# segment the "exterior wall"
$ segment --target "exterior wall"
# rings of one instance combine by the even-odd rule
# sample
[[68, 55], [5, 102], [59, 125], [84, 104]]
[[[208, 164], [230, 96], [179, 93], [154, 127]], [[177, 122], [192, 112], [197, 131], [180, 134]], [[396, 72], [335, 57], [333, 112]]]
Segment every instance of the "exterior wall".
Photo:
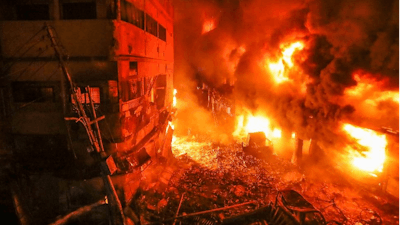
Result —
[[[88, 152], [90, 145], [85, 129], [80, 123], [65, 122], [64, 117], [69, 115], [75, 117], [65, 79], [45, 30], [40, 31], [46, 23], [53, 27], [68, 56], [67, 67], [75, 83], [82, 88], [87, 85], [100, 88], [100, 103], [96, 114], [107, 116], [99, 124], [106, 153], [113, 156], [122, 172], [112, 177], [123, 204], [128, 206], [139, 185], [141, 172], [145, 163], [133, 168], [122, 169], [121, 163], [128, 162], [138, 156], [148, 156], [154, 163], [162, 156], [167, 158], [170, 154], [170, 145], [173, 131], [168, 125], [167, 121], [172, 105], [173, 88], [172, 84], [173, 68], [173, 36], [172, 7], [168, 0], [130, 0], [135, 6], [151, 15], [153, 19], [166, 28], [166, 42], [134, 25], [120, 20], [118, 4], [121, 0], [96, 0], [96, 19], [68, 20], [63, 19], [62, 2], [81, 2], [77, 0], [15, 0], [19, 4], [49, 4], [49, 20], [16, 20], [16, 12], [13, 3], [0, 2], [0, 10], [9, 9], [0, 12], [0, 56], [4, 59], [0, 64], [1, 68], [0, 81], [0, 103], [7, 99], [7, 106], [10, 110], [9, 120], [17, 157], [27, 168], [40, 173], [44, 171], [62, 171], [73, 176], [99, 176], [93, 170], [98, 162]], [[17, 101], [13, 88], [15, 83], [29, 83], [29, 85], [44, 85], [53, 87], [53, 101]], [[141, 97], [127, 100], [122, 98], [123, 84], [133, 77], [130, 63], [137, 63], [137, 74], [134, 78], [142, 81]], [[145, 85], [155, 78], [165, 76], [165, 100], [162, 108], [155, 108], [156, 90], [151, 91], [149, 95], [144, 96], [146, 90]], [[89, 192], [83, 192], [85, 196], [101, 193], [102, 183], [95, 177]], [[89, 183], [75, 181], [72, 187], [81, 187]], [[64, 212], [54, 209], [54, 215], [62, 215], [71, 210]], [[49, 206], [59, 206], [62, 202], [53, 201]], [[21, 45], [22, 51], [15, 53]], [[92, 0], [81, 0], [85, 2]], [[31, 39], [38, 32], [37, 36]]]
[[[0, 25], [0, 53], [7, 63], [12, 65], [7, 72], [7, 83], [11, 86], [13, 82], [54, 83], [55, 102], [34, 102], [27, 104], [14, 102], [11, 95], [13, 117], [11, 121], [14, 134], [33, 134], [38, 135], [53, 134], [67, 134], [64, 119], [65, 113], [73, 115], [67, 89], [62, 84], [64, 79], [49, 39], [45, 30], [40, 31], [46, 23], [53, 27], [59, 40], [69, 57], [67, 66], [74, 81], [83, 86], [89, 85], [101, 88], [101, 99], [100, 109], [102, 114], [106, 114], [106, 123], [100, 121], [100, 126], [109, 152], [116, 150], [129, 151], [152, 131], [159, 124], [159, 112], [171, 109], [173, 92], [172, 82], [173, 68], [173, 25], [171, 15], [163, 8], [168, 2], [164, 1], [162, 6], [159, 1], [143, 0], [128, 0], [137, 8], [144, 11], [144, 18], [148, 14], [156, 21], [166, 29], [166, 41], [162, 40], [146, 31], [146, 26], [142, 29], [130, 23], [121, 20], [119, 15], [115, 4], [120, 1], [108, 0], [96, 0], [96, 19], [71, 20], [64, 20], [61, 9], [63, 2], [78, 2], [73, 0], [54, 0], [48, 1], [38, 0], [20, 1], [35, 4], [49, 3], [49, 20], [15, 20], [15, 10], [10, 3], [10, 13], [1, 18]], [[122, 83], [128, 80], [130, 70], [129, 62], [137, 62], [137, 78], [143, 80], [141, 98], [126, 101], [122, 99]], [[148, 82], [160, 75], [166, 75], [165, 100], [163, 109], [155, 110], [154, 101], [155, 90], [151, 91], [149, 95], [145, 96], [144, 81]], [[108, 101], [109, 92], [109, 81], [115, 82], [118, 89], [118, 98], [115, 102]], [[74, 126], [73, 136], [80, 140], [84, 135], [84, 129]], [[23, 55], [15, 54], [19, 46], [25, 46], [28, 50]], [[150, 155], [155, 155], [155, 145], [147, 146]], [[84, 145], [76, 143], [76, 148], [85, 149]], [[158, 135], [151, 138], [154, 144]], [[141, 124], [142, 119], [146, 119], [147, 123]], [[66, 109], [62, 110], [64, 104]], [[38, 32], [37, 36], [31, 39]]]
[[[41, 32], [40, 35], [29, 42], [29, 40], [32, 36], [43, 28], [45, 22], [54, 27], [61, 42], [70, 57], [98, 57], [96, 56], [108, 57], [110, 53], [110, 48], [113, 44], [112, 29], [112, 24], [110, 20], [60, 20], [58, 21], [0, 21], [0, 41], [2, 56], [6, 58], [13, 57], [15, 52], [19, 46], [23, 46], [27, 42], [33, 44], [44, 35], [46, 35], [46, 31]], [[40, 58], [54, 56], [54, 50], [51, 48], [49, 39], [39, 43], [22, 57], [27, 58], [37, 56], [39, 49], [48, 48], [44, 53], [40, 55]]]

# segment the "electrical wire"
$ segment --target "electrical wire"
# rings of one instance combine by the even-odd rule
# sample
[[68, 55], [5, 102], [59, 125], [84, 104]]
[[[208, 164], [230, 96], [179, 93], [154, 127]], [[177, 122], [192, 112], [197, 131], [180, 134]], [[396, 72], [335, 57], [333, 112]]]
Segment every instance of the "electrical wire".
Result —
[[[30, 46], [26, 51], [21, 54], [18, 58], [20, 58], [30, 51], [31, 49], [41, 42], [44, 41], [44, 36], [43, 36], [35, 42], [34, 43], [34, 44]], [[17, 61], [18, 63], [18, 60], [16, 60], [14, 61], [8, 65], [6, 69], [3, 71], [1, 72], [3, 73], [7, 72]], [[13, 59], [11, 58], [16, 58], [16, 54], [15, 54], [9, 58]]]
[[[30, 66], [32, 66], [35, 61], [31, 61], [25, 68], [25, 70], [18, 75], [18, 77], [13, 80], [18, 81], [21, 76], [27, 71]], [[47, 52], [48, 46], [45, 47], [47, 48], [42, 49], [35, 57], [35, 58], [39, 58], [39, 56], [43, 54], [46, 50]]]

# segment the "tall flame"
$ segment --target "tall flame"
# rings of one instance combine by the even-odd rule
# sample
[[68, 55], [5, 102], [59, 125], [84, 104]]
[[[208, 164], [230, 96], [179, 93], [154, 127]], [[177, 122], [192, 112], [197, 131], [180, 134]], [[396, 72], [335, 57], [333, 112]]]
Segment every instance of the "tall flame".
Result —
[[343, 129], [352, 137], [356, 140], [358, 144], [362, 146], [367, 148], [367, 151], [361, 153], [350, 147], [352, 162], [354, 166], [362, 170], [369, 172], [376, 172], [374, 171], [382, 172], [384, 162], [386, 157], [385, 155], [385, 151], [387, 144], [386, 135], [380, 135], [376, 132], [372, 130], [364, 128], [357, 127], [349, 124], [344, 124]]
[[281, 46], [281, 52], [282, 56], [275, 62], [267, 62], [268, 68], [273, 76], [276, 83], [281, 83], [289, 80], [288, 76], [287, 78], [286, 68], [291, 69], [294, 65], [292, 59], [292, 57], [295, 51], [304, 49], [304, 44], [301, 42], [295, 42], [285, 47]]

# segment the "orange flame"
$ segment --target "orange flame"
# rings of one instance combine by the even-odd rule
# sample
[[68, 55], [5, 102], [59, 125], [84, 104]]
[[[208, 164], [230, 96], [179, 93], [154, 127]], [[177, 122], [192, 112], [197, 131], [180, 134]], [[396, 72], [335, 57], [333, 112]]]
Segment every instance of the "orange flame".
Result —
[[281, 138], [281, 130], [277, 128], [271, 129], [270, 119], [264, 116], [259, 115], [255, 116], [251, 115], [247, 115], [246, 120], [244, 115], [242, 115], [237, 118], [237, 124], [236, 129], [232, 136], [234, 136], [241, 139], [246, 138], [248, 133], [260, 132], [264, 132], [265, 135], [269, 138]]
[[366, 103], [370, 105], [375, 106], [381, 101], [392, 101], [399, 104], [399, 91], [382, 91], [380, 87], [384, 85], [385, 81], [378, 81], [374, 79], [367, 77], [369, 75], [361, 77], [362, 71], [357, 71], [353, 76], [355, 81], [357, 81], [357, 85], [353, 87], [349, 88], [345, 90], [345, 95], [356, 98], [364, 98]]
[[177, 102], [176, 93], [177, 95], [177, 90], [175, 89], [174, 88], [173, 95], [173, 107], [176, 107]]
[[281, 57], [275, 62], [267, 62], [268, 68], [273, 76], [276, 83], [280, 83], [290, 80], [287, 76], [287, 70], [285, 69], [291, 69], [294, 65], [292, 59], [292, 57], [295, 51], [301, 50], [304, 48], [304, 44], [301, 42], [295, 42], [286, 47], [281, 46], [281, 51], [282, 57]]
[[367, 151], [362, 153], [349, 146], [350, 156], [352, 160], [352, 164], [359, 169], [369, 172], [376, 172], [374, 171], [382, 172], [384, 162], [386, 157], [385, 155], [385, 151], [387, 144], [386, 135], [380, 135], [376, 132], [372, 130], [364, 128], [357, 127], [349, 124], [344, 124], [343, 129], [352, 137], [356, 140], [358, 144], [362, 146], [367, 148]]
[[216, 22], [212, 19], [211, 19], [207, 21], [206, 20], [203, 24], [202, 33], [203, 34], [207, 33], [215, 29], [216, 28], [215, 23]]

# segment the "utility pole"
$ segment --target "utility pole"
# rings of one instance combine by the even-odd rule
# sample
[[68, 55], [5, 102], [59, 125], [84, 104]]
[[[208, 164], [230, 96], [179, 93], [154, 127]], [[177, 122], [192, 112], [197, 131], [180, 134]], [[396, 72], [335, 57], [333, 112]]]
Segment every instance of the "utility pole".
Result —
[[[104, 116], [97, 118], [93, 102], [91, 98], [90, 90], [91, 89], [87, 88], [88, 93], [93, 117], [93, 121], [88, 117], [81, 101], [82, 96], [78, 89], [74, 84], [64, 60], [62, 51], [60, 50], [60, 46], [59, 41], [56, 36], [53, 28], [46, 23], [45, 25], [48, 35], [50, 39], [56, 55], [61, 65], [62, 71], [64, 75], [70, 90], [75, 105], [76, 105], [78, 117], [77, 118], [73, 117], [66, 117], [65, 120], [73, 120], [77, 122], [81, 122], [85, 128], [90, 142], [93, 148], [96, 153], [94, 157], [99, 161], [103, 160], [102, 156], [106, 155], [104, 150], [99, 127], [98, 122], [99, 121], [105, 118]], [[122, 206], [116, 192], [109, 173], [105, 167], [101, 165], [101, 172], [105, 188], [107, 193], [108, 203], [111, 213], [111, 219], [114, 225], [124, 224], [125, 222]], [[92, 125], [96, 125], [93, 129]]]

